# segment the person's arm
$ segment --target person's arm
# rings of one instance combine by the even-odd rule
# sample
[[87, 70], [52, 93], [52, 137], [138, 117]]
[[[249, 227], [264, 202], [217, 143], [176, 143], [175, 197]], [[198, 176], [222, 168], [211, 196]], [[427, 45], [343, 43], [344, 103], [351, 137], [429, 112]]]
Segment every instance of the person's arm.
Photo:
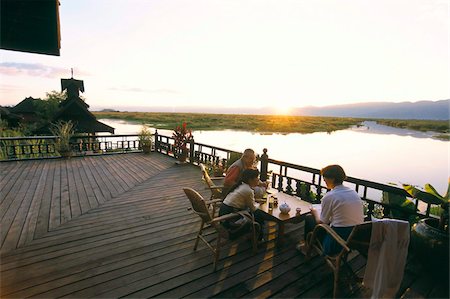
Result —
[[252, 212], [254, 212], [256, 209], [254, 205], [255, 198], [253, 190], [249, 188], [245, 194], [245, 203], [247, 208]]
[[311, 213], [313, 216], [317, 224], [319, 224], [324, 223], [321, 220], [319, 213], [314, 207], [311, 207], [310, 209]]
[[258, 186], [261, 187], [262, 187], [267, 189], [269, 184], [269, 183], [268, 181], [264, 181], [264, 182], [260, 180]]
[[332, 206], [331, 208], [332, 202], [332, 198], [331, 198], [325, 194], [325, 195], [322, 199], [320, 216], [316, 209], [316, 214], [319, 221], [321, 221], [317, 223], [323, 223], [328, 224], [331, 222]]
[[233, 186], [237, 181], [239, 177], [240, 171], [239, 167], [237, 166], [233, 166], [235, 167], [232, 167], [228, 170], [224, 180], [224, 186], [229, 187]]

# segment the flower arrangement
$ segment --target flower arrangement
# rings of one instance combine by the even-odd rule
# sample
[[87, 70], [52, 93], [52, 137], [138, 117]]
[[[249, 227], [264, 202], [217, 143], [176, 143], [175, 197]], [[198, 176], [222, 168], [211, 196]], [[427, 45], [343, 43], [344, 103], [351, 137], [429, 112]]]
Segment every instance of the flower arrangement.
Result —
[[192, 138], [193, 140], [193, 137], [191, 129], [188, 129], [187, 126], [186, 122], [183, 122], [181, 126], [177, 126], [173, 133], [174, 143], [175, 152], [176, 156], [181, 162], [185, 162], [187, 158], [188, 154], [188, 149], [187, 145]]

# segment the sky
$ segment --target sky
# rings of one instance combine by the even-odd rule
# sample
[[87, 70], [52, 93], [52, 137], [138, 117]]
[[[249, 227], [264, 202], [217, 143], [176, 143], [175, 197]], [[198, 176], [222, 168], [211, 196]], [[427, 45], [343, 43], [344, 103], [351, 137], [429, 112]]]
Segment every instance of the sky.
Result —
[[70, 69], [74, 67], [74, 78], [84, 80], [85, 91], [83, 95], [91, 108], [156, 107], [190, 106], [195, 107], [273, 107], [275, 111], [286, 112], [292, 107], [335, 105], [364, 102], [393, 102], [449, 99], [450, 95], [450, 4], [449, 0], [207, 0], [60, 0], [61, 42], [61, 56], [53, 56], [0, 50], [0, 105], [14, 105], [28, 96], [45, 98], [45, 93], [54, 90], [60, 91], [60, 78], [71, 78]]

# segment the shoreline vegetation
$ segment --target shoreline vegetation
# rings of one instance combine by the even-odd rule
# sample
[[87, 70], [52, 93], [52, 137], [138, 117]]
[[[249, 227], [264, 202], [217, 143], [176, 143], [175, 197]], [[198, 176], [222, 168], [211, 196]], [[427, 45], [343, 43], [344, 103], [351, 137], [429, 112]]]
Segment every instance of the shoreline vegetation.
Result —
[[436, 138], [447, 140], [449, 139], [449, 122], [444, 120], [408, 120], [380, 119], [337, 117], [299, 116], [279, 115], [216, 114], [188, 113], [135, 112], [134, 112], [93, 112], [97, 118], [103, 118], [116, 119], [147, 124], [158, 129], [172, 129], [182, 122], [186, 122], [192, 130], [238, 130], [265, 133], [299, 133], [330, 132], [338, 130], [347, 129], [353, 126], [359, 126], [364, 121], [375, 121], [379, 124], [400, 128], [409, 129], [423, 132], [428, 131], [439, 133]]

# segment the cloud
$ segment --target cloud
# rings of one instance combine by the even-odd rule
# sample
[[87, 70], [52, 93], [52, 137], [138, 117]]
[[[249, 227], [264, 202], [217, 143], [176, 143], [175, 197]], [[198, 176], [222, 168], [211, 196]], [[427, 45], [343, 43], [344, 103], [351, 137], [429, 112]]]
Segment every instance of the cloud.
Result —
[[[36, 77], [55, 78], [59, 78], [66, 77], [70, 76], [70, 69], [66, 68], [56, 67], [42, 64], [38, 63], [27, 63], [5, 62], [0, 62], [0, 74], [12, 76], [23, 75]], [[77, 76], [84, 75], [88, 75], [88, 73], [75, 69], [74, 72]]]
[[176, 90], [172, 89], [163, 88], [157, 89], [146, 89], [135, 87], [112, 87], [108, 89], [113, 91], [130, 92], [148, 93], [161, 94], [179, 94], [180, 92]]

